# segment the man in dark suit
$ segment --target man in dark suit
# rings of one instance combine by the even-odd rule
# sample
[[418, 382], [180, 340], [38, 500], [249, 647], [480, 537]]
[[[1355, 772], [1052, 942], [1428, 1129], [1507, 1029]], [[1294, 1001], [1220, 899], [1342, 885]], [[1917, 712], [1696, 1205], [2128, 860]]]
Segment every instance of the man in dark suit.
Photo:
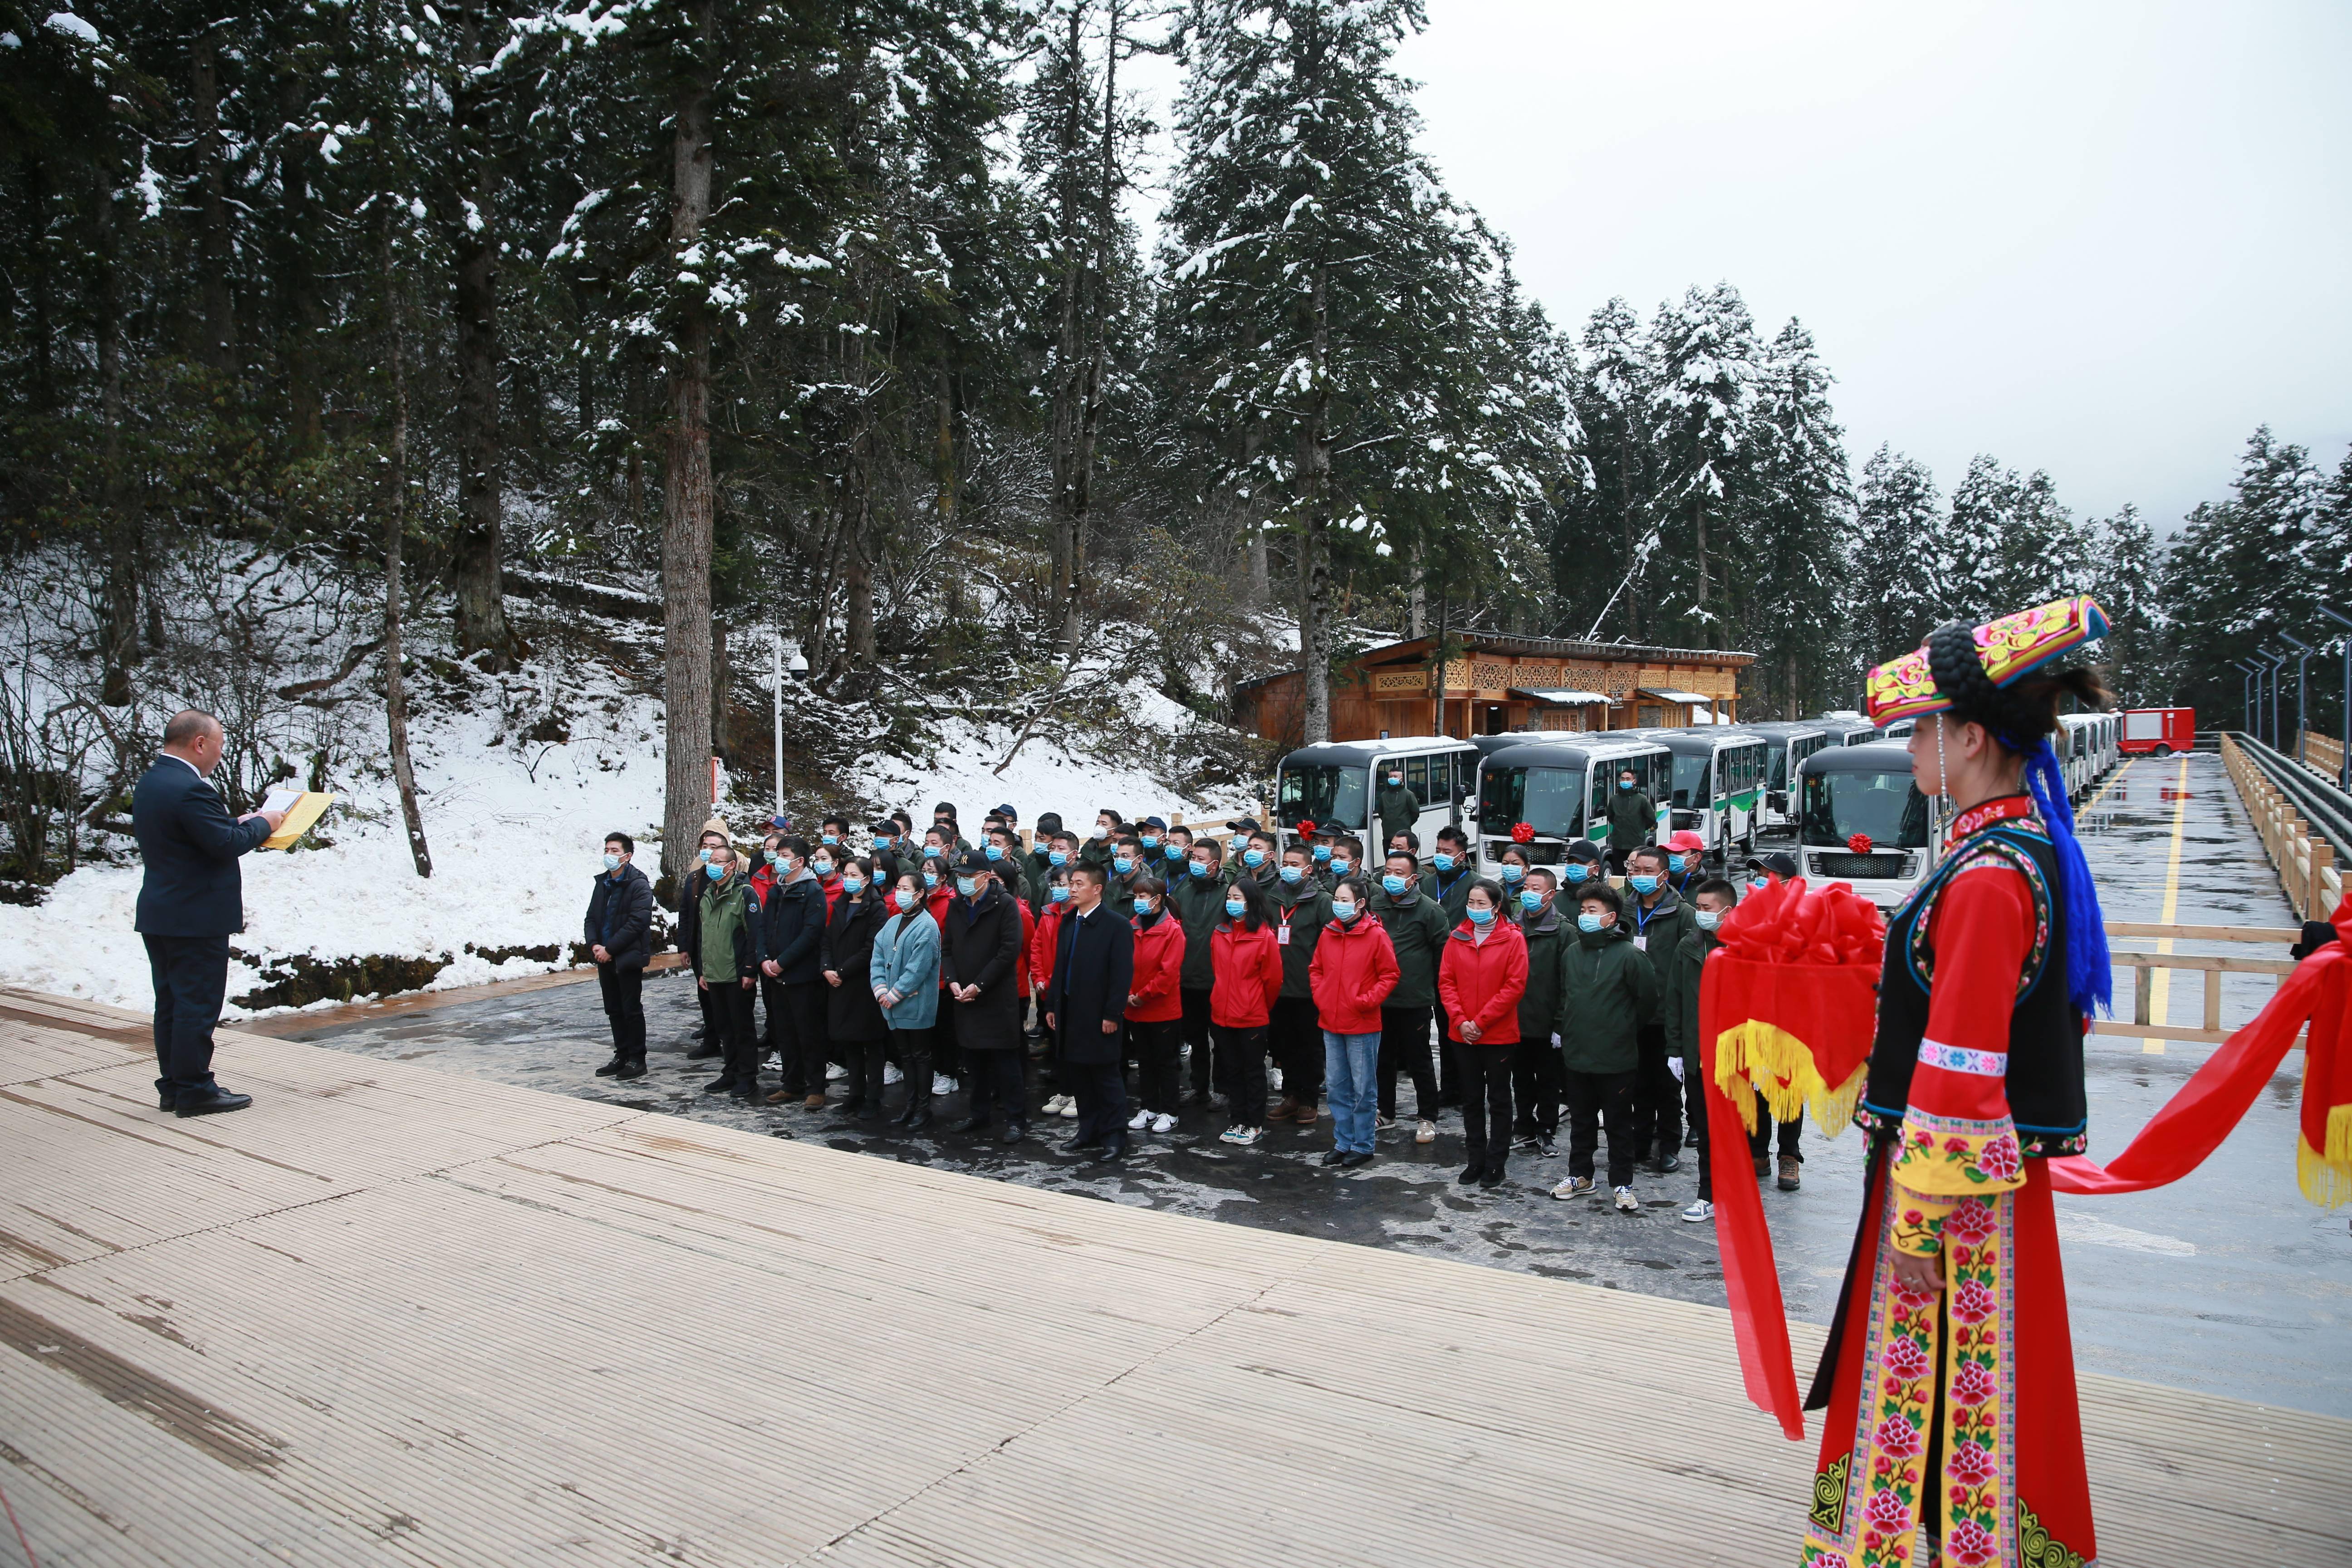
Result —
[[630, 1080], [646, 1075], [646, 1022], [642, 1001], [643, 974], [652, 954], [651, 924], [654, 897], [649, 880], [633, 865], [634, 841], [628, 834], [616, 832], [606, 836], [603, 871], [595, 878], [583, 924], [583, 938], [594, 964], [615, 1048], [612, 1059], [595, 1070], [596, 1075]]
[[1079, 1107], [1079, 1126], [1069, 1151], [1099, 1151], [1098, 1161], [1118, 1161], [1125, 1152], [1124, 1015], [1133, 983], [1135, 931], [1125, 910], [1109, 908], [1104, 898], [1107, 874], [1101, 866], [1082, 865], [1071, 869], [1072, 912], [1061, 921], [1053, 975], [1044, 997], [1045, 1022], [1056, 1039], [1058, 1082], [1071, 1087]]
[[173, 715], [165, 727], [161, 754], [135, 786], [131, 816], [144, 869], [133, 922], [147, 948], [155, 998], [153, 1026], [159, 1108], [186, 1117], [239, 1110], [250, 1104], [252, 1097], [223, 1089], [212, 1075], [213, 1036], [225, 997], [229, 936], [244, 929], [238, 857], [259, 846], [284, 823], [284, 814], [258, 811], [233, 819], [208, 777], [222, 757], [223, 730], [213, 715], [191, 709]]

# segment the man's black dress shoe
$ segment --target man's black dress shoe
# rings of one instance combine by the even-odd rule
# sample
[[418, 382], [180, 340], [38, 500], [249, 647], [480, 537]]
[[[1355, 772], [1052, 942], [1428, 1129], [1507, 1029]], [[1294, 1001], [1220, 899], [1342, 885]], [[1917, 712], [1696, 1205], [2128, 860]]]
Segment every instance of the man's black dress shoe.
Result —
[[252, 1103], [252, 1096], [226, 1090], [215, 1085], [194, 1089], [182, 1089], [176, 1093], [174, 1108], [177, 1115], [184, 1118], [232, 1111], [246, 1108]]

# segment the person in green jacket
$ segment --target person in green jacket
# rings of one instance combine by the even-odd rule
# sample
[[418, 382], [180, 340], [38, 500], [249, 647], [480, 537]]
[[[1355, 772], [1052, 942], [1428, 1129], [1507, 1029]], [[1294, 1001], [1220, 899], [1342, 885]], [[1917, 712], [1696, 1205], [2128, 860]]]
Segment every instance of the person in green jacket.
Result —
[[[1680, 942], [1695, 928], [1692, 910], [1671, 888], [1664, 849], [1646, 845], [1628, 855], [1623, 921], [1652, 963], [1662, 995]], [[1634, 1158], [1648, 1162], [1653, 1173], [1664, 1175], [1678, 1170], [1683, 1139], [1681, 1087], [1675, 1079], [1662, 1019], [1643, 1028], [1633, 1109]]]
[[1126, 832], [1123, 816], [1117, 811], [1108, 807], [1097, 812], [1097, 820], [1080, 853], [1081, 863], [1107, 869], [1112, 856], [1114, 839]]
[[1062, 832], [1062, 820], [1057, 813], [1045, 812], [1038, 816], [1033, 840], [1033, 847], [1024, 858], [1024, 865], [1032, 895], [1033, 907], [1043, 900], [1047, 876], [1051, 868], [1052, 839]]
[[1192, 1087], [1185, 1104], [1209, 1105], [1213, 1083], [1210, 1008], [1213, 985], [1211, 941], [1217, 925], [1224, 917], [1225, 883], [1222, 874], [1223, 848], [1213, 838], [1201, 837], [1190, 846], [1185, 862], [1171, 882], [1166, 905], [1176, 913], [1186, 941], [1179, 984], [1182, 1012], [1182, 1037], [1191, 1053]]
[[[1712, 1164], [1706, 1126], [1702, 1052], [1698, 1024], [1701, 978], [1706, 955], [1720, 944], [1717, 931], [1722, 919], [1737, 903], [1736, 889], [1721, 878], [1697, 882], [1693, 890], [1693, 929], [1678, 942], [1661, 1005], [1669, 1050], [1681, 1064], [1683, 1087], [1689, 1124], [1698, 1144], [1698, 1181], [1696, 1200], [1682, 1211], [1681, 1218], [1689, 1223], [1702, 1223], [1713, 1216]], [[1770, 1122], [1769, 1110], [1759, 1103], [1758, 1114], [1766, 1124]]]
[[1614, 1206], [1622, 1213], [1639, 1213], [1631, 1184], [1633, 1168], [1633, 1101], [1642, 1029], [1654, 1020], [1660, 995], [1655, 970], [1622, 922], [1623, 902], [1615, 889], [1604, 885], [1586, 889], [1579, 894], [1578, 939], [1561, 950], [1557, 1032], [1562, 1038], [1562, 1061], [1570, 1110], [1570, 1176], [1551, 1191], [1555, 1199], [1593, 1194], [1597, 1121], [1605, 1121], [1609, 1142], [1609, 1174]]
[[1271, 1115], [1276, 1122], [1293, 1118], [1300, 1125], [1312, 1125], [1319, 1118], [1325, 1056], [1319, 1013], [1312, 995], [1309, 969], [1322, 930], [1333, 921], [1329, 897], [1315, 876], [1311, 851], [1297, 840], [1283, 852], [1283, 863], [1272, 892], [1276, 940], [1283, 958], [1284, 984], [1272, 1011], [1268, 1031], [1268, 1045], [1282, 1072], [1284, 1097]]
[[1544, 1158], [1553, 1157], [1564, 1083], [1559, 1041], [1554, 1028], [1559, 1005], [1559, 968], [1565, 947], [1576, 933], [1572, 921], [1563, 919], [1556, 905], [1557, 874], [1548, 866], [1528, 868], [1517, 892], [1508, 895], [1511, 910], [1528, 948], [1528, 983], [1519, 1005], [1521, 1043], [1513, 1062], [1516, 1142]]
[[1422, 798], [1405, 784], [1402, 762], [1392, 761], [1384, 765], [1375, 797], [1374, 809], [1380, 830], [1380, 840], [1384, 847], [1391, 842], [1397, 833], [1417, 830], [1419, 817], [1425, 805]]
[[1270, 899], [1278, 881], [1280, 858], [1276, 836], [1261, 828], [1250, 830], [1244, 852], [1231, 859], [1225, 869], [1225, 880], [1230, 883], [1246, 877], [1253, 879]]
[[1637, 776], [1632, 768], [1622, 769], [1606, 805], [1605, 815], [1609, 826], [1609, 855], [1612, 870], [1622, 873], [1629, 852], [1653, 841], [1656, 827], [1656, 805], [1647, 793], [1638, 788]]
[[696, 893], [697, 941], [691, 955], [698, 989], [711, 996], [713, 1021], [719, 1026], [723, 1062], [720, 1077], [705, 1086], [705, 1092], [730, 1093], [748, 1100], [755, 1096], [762, 1050], [753, 1026], [753, 991], [762, 957], [759, 902], [730, 845], [714, 847]]
[[1396, 1125], [1396, 1074], [1401, 1069], [1411, 1075], [1416, 1094], [1416, 1143], [1433, 1142], [1439, 1101], [1431, 1048], [1431, 1021], [1436, 1000], [1437, 973], [1450, 926], [1438, 902], [1423, 892], [1415, 855], [1401, 850], [1389, 854], [1380, 883], [1369, 900], [1370, 910], [1390, 936], [1400, 971], [1398, 982], [1383, 1002], [1377, 1129]]

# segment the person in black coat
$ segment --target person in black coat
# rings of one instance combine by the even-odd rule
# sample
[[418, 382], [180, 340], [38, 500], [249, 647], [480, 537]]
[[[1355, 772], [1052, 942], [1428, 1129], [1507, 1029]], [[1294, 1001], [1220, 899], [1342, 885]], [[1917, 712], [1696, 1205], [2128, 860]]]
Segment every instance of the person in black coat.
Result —
[[872, 862], [854, 856], [843, 861], [841, 892], [821, 938], [820, 968], [828, 990], [826, 1026], [829, 1041], [843, 1051], [849, 1074], [845, 1110], [864, 1121], [881, 1116], [888, 1025], [870, 985], [870, 969], [875, 936], [890, 913], [885, 902], [886, 886], [874, 881]]
[[770, 896], [761, 903], [762, 998], [766, 1012], [766, 1047], [779, 1054], [782, 1085], [766, 1098], [772, 1105], [805, 1098], [806, 1109], [821, 1109], [825, 1101], [826, 1069], [830, 1047], [826, 1024], [829, 990], [822, 976], [820, 947], [827, 919], [827, 900], [823, 885], [808, 865], [811, 846], [803, 837], [782, 837]]
[[604, 1006], [614, 1038], [614, 1058], [595, 1074], [627, 1080], [646, 1073], [646, 1023], [642, 1001], [643, 973], [650, 959], [653, 895], [650, 882], [633, 864], [634, 842], [628, 834], [615, 832], [605, 837], [604, 853], [605, 869], [595, 878], [583, 924], [583, 938], [596, 968]]
[[1024, 936], [1020, 907], [994, 879], [992, 863], [978, 851], [966, 851], [956, 860], [956, 898], [947, 906], [942, 924], [942, 972], [947, 992], [945, 1008], [953, 1016], [955, 1036], [971, 1091], [969, 1118], [958, 1131], [975, 1134], [991, 1125], [992, 1105], [1003, 1107], [1005, 1143], [1026, 1136], [1025, 1043], [1021, 1024], [1025, 1003], [1018, 975]]
[[208, 777], [220, 760], [224, 731], [214, 716], [192, 709], [174, 715], [165, 726], [162, 753], [135, 785], [132, 807], [133, 828], [144, 868], [133, 921], [149, 954], [155, 1003], [152, 1026], [159, 1108], [184, 1117], [241, 1110], [252, 1097], [223, 1089], [212, 1076], [213, 1036], [225, 998], [229, 936], [244, 929], [239, 858], [262, 844], [285, 820], [281, 813], [256, 812], [234, 819]]
[[1124, 1016], [1134, 977], [1134, 929], [1124, 910], [1112, 908], [1104, 897], [1106, 875], [1101, 866], [1081, 866], [1071, 870], [1072, 910], [1059, 923], [1053, 973], [1042, 1002], [1047, 1027], [1055, 1037], [1060, 1079], [1076, 1095], [1080, 1121], [1070, 1152], [1099, 1150], [1102, 1161], [1116, 1161], [1125, 1153]]

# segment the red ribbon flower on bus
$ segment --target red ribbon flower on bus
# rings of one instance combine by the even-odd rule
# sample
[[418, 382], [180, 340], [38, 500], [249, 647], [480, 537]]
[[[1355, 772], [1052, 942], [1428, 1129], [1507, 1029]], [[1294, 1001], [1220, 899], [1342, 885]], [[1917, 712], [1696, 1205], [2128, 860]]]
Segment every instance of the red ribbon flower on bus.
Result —
[[1510, 837], [1514, 842], [1523, 845], [1532, 843], [1536, 831], [1531, 823], [1522, 821], [1513, 825], [1510, 830]]
[[1302, 837], [1313, 837], [1317, 830], [1317, 825], [1311, 820], [1301, 819], [1296, 826], [1295, 831]]
[[1873, 843], [1868, 834], [1857, 832], [1849, 838], [1847, 846], [1850, 852], [1856, 855], [1867, 855], [1873, 853]]

